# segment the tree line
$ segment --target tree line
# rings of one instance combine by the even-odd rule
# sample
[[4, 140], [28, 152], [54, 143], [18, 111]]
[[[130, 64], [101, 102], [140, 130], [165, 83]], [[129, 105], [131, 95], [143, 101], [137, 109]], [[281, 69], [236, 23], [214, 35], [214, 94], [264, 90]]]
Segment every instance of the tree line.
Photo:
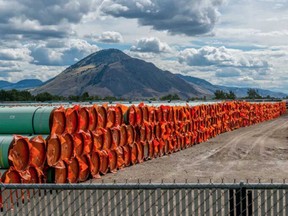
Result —
[[[61, 96], [53, 95], [47, 92], [36, 94], [38, 95], [32, 95], [29, 91], [25, 90], [22, 91], [13, 89], [14, 90], [0, 90], [0, 101], [31, 101], [31, 102], [35, 101], [39, 102], [52, 101], [96, 101], [126, 101], [130, 99], [116, 97], [112, 96], [101, 97], [97, 95], [90, 96], [88, 92], [86, 92], [79, 96], [73, 96], [73, 95], [66, 97]], [[216, 90], [214, 93], [214, 99], [221, 100], [229, 99], [230, 100], [235, 100], [237, 97], [233, 91], [225, 92], [221, 90]], [[176, 94], [169, 94], [159, 98], [150, 98], [151, 101], [157, 100], [166, 101], [181, 100], [180, 96]], [[257, 90], [253, 89], [248, 89], [247, 96], [243, 99], [262, 99], [263, 97], [259, 94]], [[202, 98], [190, 98], [187, 100], [206, 100], [205, 96]], [[271, 97], [268, 95], [266, 98], [270, 99]]]
[[[229, 99], [233, 100], [237, 98], [234, 92], [233, 91], [229, 91], [228, 93], [221, 90], [216, 90], [214, 93], [214, 98], [217, 99]], [[240, 99], [271, 99], [273, 98], [269, 95], [265, 96], [267, 97], [263, 97], [259, 94], [258, 90], [254, 89], [248, 89], [247, 92], [247, 96]]]
[[[29, 101], [33, 102], [34, 101], [38, 102], [57, 101], [74, 101], [78, 102], [83, 101], [81, 102], [90, 101], [130, 101], [127, 98], [110, 96], [101, 97], [97, 95], [90, 96], [88, 92], [84, 92], [82, 95], [78, 96], [72, 95], [67, 97], [61, 96], [53, 95], [47, 92], [36, 94], [38, 95], [32, 95], [29, 91], [25, 90], [22, 91], [13, 89], [14, 90], [0, 90], [0, 101]], [[154, 97], [147, 100], [154, 101], [158, 100], [163, 101], [170, 101], [181, 100], [181, 97], [177, 94], [170, 94], [157, 98]], [[187, 99], [190, 101], [197, 100], [206, 100], [206, 99], [205, 95], [203, 98], [191, 98]]]
[[102, 100], [108, 101], [115, 100], [123, 100], [125, 99], [108, 96], [106, 97], [101, 97], [96, 95], [94, 96], [90, 96], [87, 91], [80, 96], [73, 96], [73, 95], [66, 97], [61, 96], [53, 95], [47, 92], [36, 94], [38, 95], [32, 95], [29, 91], [25, 90], [21, 91], [13, 89], [14, 90], [10, 90], [4, 91], [6, 90], [0, 90], [0, 101], [31, 101], [31, 102], [35, 101], [39, 102], [52, 101], [90, 101], [95, 100], [93, 101]]
[[221, 90], [216, 90], [214, 93], [215, 99], [226, 99], [235, 100], [236, 98], [236, 96], [234, 92], [230, 91], [228, 92], [230, 93], [227, 93]]

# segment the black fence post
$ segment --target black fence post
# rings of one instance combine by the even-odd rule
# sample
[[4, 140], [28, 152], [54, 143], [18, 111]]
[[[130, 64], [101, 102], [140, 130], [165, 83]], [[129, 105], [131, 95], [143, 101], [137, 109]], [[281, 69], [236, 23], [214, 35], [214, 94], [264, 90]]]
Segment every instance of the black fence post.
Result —
[[242, 212], [241, 206], [242, 202], [241, 204], [242, 199], [241, 192], [242, 192], [241, 189], [241, 182], [240, 184], [240, 188], [236, 189], [236, 216], [240, 216]]
[[240, 182], [241, 198], [241, 215], [246, 216], [247, 214], [247, 210], [246, 207], [247, 209], [246, 201], [247, 203], [246, 195], [247, 197], [246, 190], [246, 189], [243, 182]]
[[230, 212], [230, 216], [234, 216], [234, 209], [235, 208], [234, 204], [235, 206], [234, 201], [234, 189], [229, 189], [229, 200]]
[[252, 201], [252, 192], [250, 189], [248, 192], [248, 215], [251, 216], [252, 216], [253, 211], [252, 204], [253, 204]]

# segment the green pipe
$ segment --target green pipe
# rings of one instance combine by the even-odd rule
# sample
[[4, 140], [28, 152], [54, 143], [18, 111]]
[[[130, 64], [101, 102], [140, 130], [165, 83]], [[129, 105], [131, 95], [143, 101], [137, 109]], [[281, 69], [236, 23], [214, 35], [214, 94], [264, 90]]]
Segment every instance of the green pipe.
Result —
[[3, 169], [3, 168], [5, 169], [9, 168], [10, 165], [8, 159], [8, 154], [10, 146], [14, 139], [14, 136], [1, 136], [0, 139], [0, 168]]
[[52, 124], [52, 116], [51, 114], [55, 108], [53, 107], [40, 107], [35, 111], [33, 121], [33, 130], [34, 134], [49, 134]]
[[53, 111], [55, 107], [0, 107], [0, 134], [50, 134], [50, 128], [51, 122], [50, 118]]
[[[11, 134], [2, 135], [1, 133], [0, 138], [0, 169], [8, 169], [10, 166], [8, 158], [8, 154], [9, 152], [10, 146], [14, 141], [14, 135], [9, 135]], [[30, 135], [19, 135], [25, 137], [26, 137], [30, 139], [36, 136], [42, 136], [45, 140], [50, 136], [46, 134], [44, 135], [34, 135], [28, 134]]]
[[1, 118], [0, 127], [0, 133], [3, 134], [28, 134], [33, 133], [33, 126], [32, 121], [35, 110], [36, 111], [37, 107], [18, 107], [8, 108], [4, 107], [6, 108], [0, 108], [0, 120]]

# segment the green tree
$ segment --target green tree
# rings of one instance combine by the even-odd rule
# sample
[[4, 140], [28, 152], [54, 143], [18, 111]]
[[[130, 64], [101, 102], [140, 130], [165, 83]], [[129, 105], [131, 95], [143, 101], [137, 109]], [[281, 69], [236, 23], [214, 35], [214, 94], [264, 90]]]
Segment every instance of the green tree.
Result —
[[160, 98], [161, 101], [170, 100], [181, 100], [181, 98], [176, 94], [171, 95], [173, 94], [171, 94], [169, 94]]
[[178, 96], [180, 95], [175, 94], [173, 95], [171, 100], [180, 100], [182, 99]]
[[29, 101], [33, 100], [34, 97], [32, 96], [30, 92], [26, 91], [18, 91], [18, 95], [17, 97], [19, 101]]
[[44, 93], [40, 93], [35, 96], [35, 100], [38, 101], [43, 102], [48, 101], [52, 101], [53, 99], [53, 95], [51, 95], [51, 94], [47, 92], [42, 92]]
[[84, 92], [81, 96], [81, 100], [84, 101], [90, 100], [91, 99], [88, 92]]
[[3, 101], [29, 101], [33, 100], [33, 97], [30, 92], [26, 91], [19, 91], [14, 89], [6, 91], [5, 90], [1, 90], [0, 93], [0, 100]]
[[69, 101], [77, 101], [77, 103], [80, 99], [80, 97], [78, 96], [70, 95], [68, 98]]
[[5, 90], [1, 90], [0, 93], [0, 100], [3, 101], [10, 101], [10, 99], [11, 95], [6, 91]]
[[235, 100], [236, 98], [236, 96], [234, 92], [233, 91], [229, 91], [229, 93], [226, 93], [226, 98], [228, 99]]
[[116, 97], [112, 96], [107, 96], [102, 99], [105, 101], [115, 101], [118, 99]]
[[263, 97], [261, 97], [256, 89], [248, 89], [247, 92], [247, 98], [250, 99], [260, 99]]
[[214, 93], [215, 99], [226, 99], [226, 93], [224, 91], [220, 90], [216, 90]]
[[101, 97], [97, 95], [93, 95], [95, 96], [90, 96], [91, 98], [91, 100], [96, 100], [97, 101], [101, 100]]

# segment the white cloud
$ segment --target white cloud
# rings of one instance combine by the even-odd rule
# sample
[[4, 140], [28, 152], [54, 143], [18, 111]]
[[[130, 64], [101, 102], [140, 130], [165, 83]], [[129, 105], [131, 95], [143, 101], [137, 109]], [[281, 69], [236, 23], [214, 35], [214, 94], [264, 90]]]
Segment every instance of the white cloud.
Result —
[[266, 68], [270, 66], [267, 61], [259, 59], [246, 52], [246, 53], [240, 50], [232, 49], [225, 48], [224, 46], [218, 47], [205, 46], [198, 49], [193, 48], [189, 48], [184, 50], [180, 52], [178, 58], [180, 63], [185, 63], [191, 66], [205, 66], [214, 65], [226, 67], [228, 66], [233, 67], [261, 68]]
[[29, 64], [22, 63], [24, 64], [21, 64], [21, 69], [18, 70], [8, 71], [4, 73], [0, 68], [1, 77], [4, 77], [6, 81], [13, 82], [18, 82], [19, 80], [35, 78], [35, 79], [39, 79], [43, 81], [47, 81], [47, 80], [52, 78], [57, 75], [65, 69], [65, 67], [46, 66], [42, 66]]
[[0, 67], [2, 68], [11, 67], [15, 66], [15, 63], [11, 61], [8, 60], [8, 61], [3, 60], [5, 61], [0, 60]]
[[33, 60], [34, 59], [30, 56], [31, 52], [28, 48], [17, 48], [11, 49], [8, 48], [4, 49], [0, 49], [0, 60], [24, 60], [29, 62]]
[[130, 51], [139, 52], [150, 52], [154, 53], [171, 52], [171, 50], [172, 50], [168, 44], [160, 41], [160, 39], [153, 37], [149, 37], [151, 38], [142, 38], [138, 40], [137, 39], [136, 45], [133, 45], [130, 49]]
[[256, 27], [254, 28], [224, 27], [226, 28], [220, 27], [213, 31], [215, 35], [218, 39], [222, 41], [226, 44], [248, 44], [260, 46], [271, 46], [282, 45], [284, 41], [288, 40], [288, 32], [286, 29], [280, 28], [282, 29], [272, 30], [271, 29], [265, 30], [257, 29]]
[[93, 45], [84, 40], [76, 39], [69, 39], [71, 40], [60, 41], [51, 41], [48, 43], [44, 43], [39, 45], [37, 44], [30, 46], [31, 54], [34, 58], [34, 64], [43, 65], [49, 65], [60, 66], [65, 65], [67, 66], [75, 63], [79, 60], [94, 52], [98, 51], [100, 49], [95, 45]]
[[239, 81], [250, 82], [255, 80], [253, 78], [248, 76], [245, 76], [238, 79]]
[[128, 55], [134, 58], [142, 59], [147, 61], [151, 61], [153, 59], [157, 58], [156, 54], [157, 56], [158, 54], [150, 52], [138, 52], [127, 50], [123, 51]]
[[93, 45], [84, 40], [80, 39], [69, 39], [71, 40], [66, 40], [65, 45], [66, 45], [68, 49], [74, 49], [83, 52], [84, 55], [86, 55], [90, 54], [99, 50], [99, 48], [95, 45]]
[[[37, 77], [43, 80], [51, 78], [76, 61], [102, 48], [118, 48], [125, 51], [129, 55], [152, 62], [161, 68], [176, 73], [181, 73], [203, 78], [215, 84], [269, 88], [288, 92], [287, 61], [288, 51], [287, 40], [288, 0], [260, 0], [250, 1], [246, 0], [230, 1], [227, 5], [221, 0], [96, 0], [54, 0], [46, 1], [24, 0], [0, 0], [0, 75], [1, 79], [17, 81], [23, 78]], [[121, 36], [111, 33], [106, 32], [118, 32]], [[148, 38], [156, 38], [149, 42]], [[93, 37], [84, 37], [89, 34]]]
[[18, 0], [11, 0], [9, 1], [0, 1], [0, 33], [3, 37], [8, 38], [18, 36], [27, 39], [35, 39], [39, 40], [49, 38], [63, 38], [68, 36], [72, 33], [72, 24], [79, 24], [84, 16], [96, 10], [99, 0], [76, 0], [70, 1], [62, 0], [40, 1], [28, 0], [24, 1]]
[[99, 37], [95, 37], [101, 42], [108, 43], [118, 43], [123, 42], [123, 38], [121, 34], [119, 32], [111, 31], [105, 31], [107, 32], [103, 32]]
[[39, 44], [41, 45], [36, 45], [32, 47], [31, 48], [32, 53], [31, 54], [34, 58], [34, 64], [45, 65], [61, 65], [62, 59], [62, 53], [56, 50], [50, 49], [45, 47], [45, 44]]
[[166, 30], [173, 34], [198, 35], [207, 33], [211, 31], [217, 21], [220, 14], [218, 9], [226, 0], [176, 0], [168, 0], [164, 1], [160, 0], [140, 0], [107, 0], [100, 6], [103, 13], [116, 17], [124, 17], [130, 19], [138, 19], [140, 25], [151, 26], [155, 29], [160, 30]]
[[109, 5], [110, 4], [106, 1], [104, 1], [103, 8], [102, 10], [107, 13], [110, 14], [110, 13], [112, 14], [119, 15], [124, 12], [128, 11], [130, 9], [126, 6], [124, 6], [122, 5], [117, 3], [113, 3]]
[[215, 75], [217, 77], [237, 77], [241, 75], [241, 70], [236, 68], [231, 68], [227, 67], [229, 68], [224, 68], [218, 69], [216, 70]]

